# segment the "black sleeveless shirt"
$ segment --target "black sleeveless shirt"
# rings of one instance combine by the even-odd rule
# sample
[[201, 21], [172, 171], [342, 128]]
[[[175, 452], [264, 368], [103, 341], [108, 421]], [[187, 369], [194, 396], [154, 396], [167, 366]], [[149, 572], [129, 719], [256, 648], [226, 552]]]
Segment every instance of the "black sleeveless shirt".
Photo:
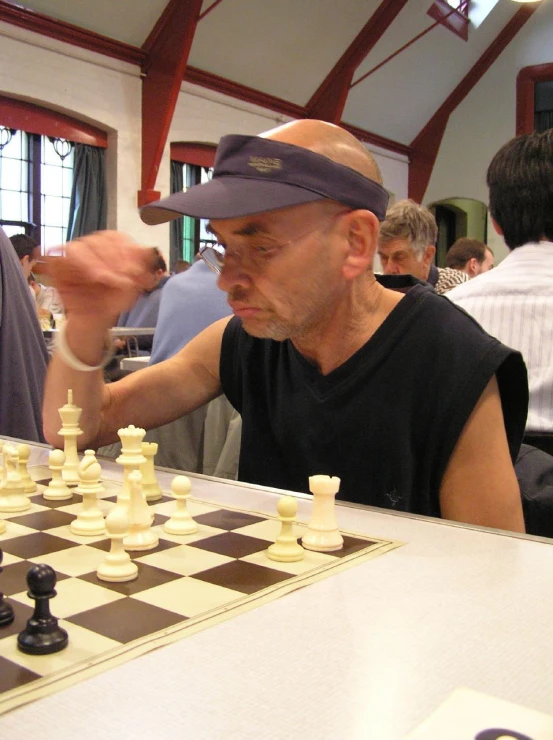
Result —
[[229, 322], [223, 337], [220, 367], [222, 389], [242, 417], [242, 439], [239, 469], [239, 480], [294, 491], [308, 492], [308, 477], [317, 473], [341, 477], [339, 499], [425, 515], [440, 516], [439, 491], [446, 466], [464, 426], [491, 377], [497, 375], [511, 457], [515, 460], [524, 434], [528, 401], [527, 371], [521, 355], [488, 335], [467, 313], [428, 288], [418, 285], [410, 289], [366, 344], [337, 369], [324, 376], [287, 341], [280, 342], [248, 336], [236, 316]]

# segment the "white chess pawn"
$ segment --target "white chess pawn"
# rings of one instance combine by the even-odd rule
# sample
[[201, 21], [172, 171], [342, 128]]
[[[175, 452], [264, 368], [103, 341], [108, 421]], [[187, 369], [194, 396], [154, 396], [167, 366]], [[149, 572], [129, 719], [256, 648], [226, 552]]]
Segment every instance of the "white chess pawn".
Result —
[[156, 501], [162, 498], [162, 490], [157, 480], [155, 473], [154, 457], [158, 450], [158, 444], [154, 442], [142, 442], [141, 447], [142, 453], [147, 461], [139, 466], [142, 473], [142, 488], [146, 501]]
[[129, 530], [123, 541], [125, 549], [133, 551], [149, 550], [155, 548], [159, 543], [159, 539], [156, 533], [151, 529], [151, 519], [150, 510], [143, 495], [141, 483], [142, 479], [142, 474], [137, 469], [129, 474], [129, 482], [131, 489], [130, 493], [129, 512]]
[[323, 475], [309, 476], [309, 487], [313, 497], [313, 504], [311, 516], [307, 529], [302, 538], [302, 544], [306, 549], [323, 552], [334, 551], [343, 548], [343, 538], [337, 526], [335, 511], [335, 497], [340, 487], [340, 478]]
[[59, 449], [55, 449], [49, 452], [49, 468], [52, 475], [47, 488], [43, 492], [43, 498], [47, 500], [67, 500], [72, 498], [72, 492], [63, 479], [62, 472], [65, 460], [65, 455], [63, 451]]
[[31, 507], [31, 502], [24, 492], [24, 486], [19, 474], [18, 470], [8, 470], [7, 477], [4, 483], [0, 489], [0, 512], [11, 513], [25, 511]]
[[83, 495], [83, 506], [76, 519], [71, 522], [70, 529], [75, 534], [87, 536], [101, 535], [105, 533], [105, 524], [103, 515], [98, 506], [98, 495], [105, 490], [100, 481], [101, 467], [96, 458], [94, 450], [88, 449], [80, 463], [78, 468], [80, 483], [74, 492]]
[[298, 502], [293, 496], [282, 496], [277, 503], [277, 509], [282, 526], [280, 532], [275, 541], [267, 550], [267, 556], [274, 561], [283, 562], [294, 562], [303, 559], [305, 553], [303, 548], [298, 542], [293, 532], [293, 527], [298, 507]]
[[31, 477], [28, 471], [28, 464], [31, 451], [30, 444], [22, 443], [17, 446], [19, 457], [19, 471], [24, 487], [25, 494], [37, 492], [37, 484]]
[[106, 529], [111, 541], [110, 550], [105, 559], [97, 569], [97, 575], [99, 579], [111, 582], [123, 582], [134, 580], [138, 573], [138, 568], [124, 548], [123, 540], [129, 528], [129, 519], [127, 507], [121, 506], [112, 509], [108, 514], [105, 521]]
[[181, 535], [185, 535], [192, 534], [198, 531], [198, 525], [191, 516], [187, 508], [187, 501], [190, 495], [191, 489], [191, 483], [189, 477], [182, 475], [178, 475], [173, 478], [171, 485], [171, 490], [176, 500], [176, 507], [174, 512], [164, 526], [165, 531], [170, 534]]
[[0, 516], [0, 534], [2, 534], [6, 532], [7, 528], [6, 521], [2, 518]]

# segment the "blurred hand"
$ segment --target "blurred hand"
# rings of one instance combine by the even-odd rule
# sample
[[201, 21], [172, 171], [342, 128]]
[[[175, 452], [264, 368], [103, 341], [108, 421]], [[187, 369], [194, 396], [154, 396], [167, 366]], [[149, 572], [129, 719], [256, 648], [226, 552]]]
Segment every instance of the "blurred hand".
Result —
[[59, 249], [49, 250], [43, 269], [50, 275], [53, 283], [60, 295], [66, 311], [74, 319], [88, 319], [97, 323], [101, 322], [107, 327], [112, 326], [120, 313], [130, 308], [144, 288], [149, 274], [150, 250], [138, 245], [127, 235], [114, 231], [101, 231], [67, 243], [63, 249], [62, 256], [53, 256]]

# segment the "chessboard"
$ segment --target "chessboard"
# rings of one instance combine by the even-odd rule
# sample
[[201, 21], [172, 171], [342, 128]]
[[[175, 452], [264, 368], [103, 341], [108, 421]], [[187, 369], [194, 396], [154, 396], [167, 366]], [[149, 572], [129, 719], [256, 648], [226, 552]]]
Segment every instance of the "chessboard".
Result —
[[[111, 546], [107, 536], [84, 536], [73, 534], [69, 526], [82, 508], [82, 496], [74, 492], [69, 500], [45, 500], [42, 494], [52, 477], [46, 466], [29, 466], [29, 473], [39, 488], [29, 495], [32, 507], [21, 513], [3, 514], [7, 529], [0, 537], [0, 546], [4, 555], [0, 577], [0, 590], [14, 609], [15, 621], [0, 630], [0, 714], [179, 639], [347, 568], [389, 551], [403, 543], [341, 531], [344, 539], [343, 549], [327, 553], [306, 550], [303, 560], [287, 563], [270, 560], [266, 553], [281, 529], [275, 505], [275, 516], [228, 506], [222, 507], [194, 498], [194, 476], [188, 510], [199, 526], [196, 533], [189, 535], [170, 535], [163, 528], [177, 504], [168, 487], [157, 501], [148, 503], [154, 512], [153, 528], [160, 537], [157, 548], [130, 553], [139, 570], [136, 580], [120, 583], [102, 582], [95, 573]], [[56, 595], [50, 602], [51, 611], [69, 635], [68, 647], [52, 655], [27, 655], [18, 650], [17, 637], [33, 612], [34, 603], [27, 594], [26, 574], [37, 563], [51, 565], [57, 576]], [[103, 476], [104, 489], [98, 504], [105, 515], [115, 506], [122, 483], [116, 474], [107, 470]], [[301, 537], [307, 527], [303, 522], [294, 523], [294, 536]]]

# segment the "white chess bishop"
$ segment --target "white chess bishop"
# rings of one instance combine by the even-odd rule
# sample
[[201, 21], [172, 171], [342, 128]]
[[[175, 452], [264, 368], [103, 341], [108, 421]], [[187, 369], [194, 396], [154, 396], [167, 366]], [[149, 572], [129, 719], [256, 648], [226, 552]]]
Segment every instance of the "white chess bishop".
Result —
[[326, 475], [315, 475], [309, 477], [309, 487], [313, 497], [313, 506], [308, 528], [302, 538], [302, 544], [307, 549], [322, 552], [329, 552], [341, 549], [343, 545], [343, 538], [339, 531], [336, 520], [335, 507], [335, 498], [340, 486], [340, 478]]
[[70, 528], [73, 533], [86, 536], [95, 536], [104, 534], [106, 530], [103, 514], [98, 506], [98, 495], [104, 492], [104, 488], [100, 481], [101, 473], [101, 467], [96, 458], [94, 450], [88, 449], [80, 463], [78, 470], [80, 482], [74, 492], [83, 495], [83, 505], [76, 518], [71, 523]]

